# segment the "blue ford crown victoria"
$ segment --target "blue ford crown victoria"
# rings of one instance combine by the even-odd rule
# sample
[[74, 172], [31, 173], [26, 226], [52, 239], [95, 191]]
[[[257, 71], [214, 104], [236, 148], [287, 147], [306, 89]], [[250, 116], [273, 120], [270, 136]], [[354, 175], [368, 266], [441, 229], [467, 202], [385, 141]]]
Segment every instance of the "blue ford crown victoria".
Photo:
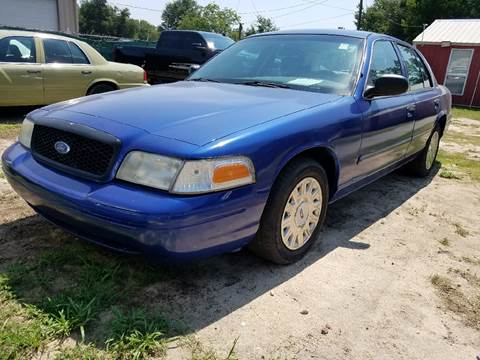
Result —
[[52, 105], [31, 112], [24, 121], [18, 141], [5, 151], [2, 158], [4, 171], [11, 185], [39, 214], [78, 236], [110, 248], [130, 253], [141, 253], [159, 258], [189, 259], [232, 251], [248, 245], [258, 255], [277, 263], [291, 263], [302, 257], [317, 239], [329, 204], [405, 164], [415, 175], [426, 176], [432, 168], [440, 140], [450, 120], [451, 96], [445, 87], [438, 85], [425, 59], [410, 45], [391, 37], [367, 32], [317, 30], [280, 32], [257, 35], [238, 42], [211, 60], [185, 81], [86, 97]]

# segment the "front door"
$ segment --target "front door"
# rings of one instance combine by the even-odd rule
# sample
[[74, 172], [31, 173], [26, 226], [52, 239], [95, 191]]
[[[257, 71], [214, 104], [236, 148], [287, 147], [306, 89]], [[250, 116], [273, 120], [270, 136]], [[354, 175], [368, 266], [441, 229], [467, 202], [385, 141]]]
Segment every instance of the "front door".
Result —
[[[365, 176], [380, 170], [402, 159], [405, 155], [411, 139], [414, 123], [415, 106], [413, 96], [408, 93], [402, 95], [378, 97], [371, 100], [363, 99], [359, 101], [363, 110], [363, 132], [361, 146], [358, 161], [358, 175]], [[367, 82], [367, 86], [371, 86], [378, 77], [387, 74], [403, 75], [401, 63], [393, 44], [389, 41], [382, 40], [374, 42]]]
[[44, 77], [45, 99], [47, 103], [52, 103], [75, 98], [85, 96], [89, 85], [94, 78], [95, 73], [95, 69], [81, 49], [73, 42], [56, 39], [43, 39], [45, 58], [44, 71]]
[[38, 63], [36, 49], [35, 38], [30, 36], [11, 36], [0, 39], [0, 106], [40, 105], [44, 103], [42, 64]]

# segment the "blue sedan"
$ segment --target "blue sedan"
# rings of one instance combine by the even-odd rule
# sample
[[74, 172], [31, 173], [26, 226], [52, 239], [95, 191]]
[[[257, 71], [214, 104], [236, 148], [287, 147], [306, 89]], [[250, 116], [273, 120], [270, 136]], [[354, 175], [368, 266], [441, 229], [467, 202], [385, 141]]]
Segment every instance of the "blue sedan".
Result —
[[2, 156], [4, 173], [12, 186], [29, 205], [45, 218], [82, 238], [115, 250], [173, 260], [192, 259], [232, 251], [247, 246], [260, 256], [279, 264], [287, 264], [299, 260], [317, 239], [329, 204], [404, 165], [416, 176], [428, 176], [433, 166], [440, 140], [451, 119], [451, 96], [447, 89], [437, 83], [428, 64], [418, 51], [400, 40], [380, 34], [341, 30], [287, 31], [256, 35], [240, 41], [212, 59], [185, 81], [86, 97], [52, 105], [33, 111], [25, 118], [18, 141], [6, 150]]

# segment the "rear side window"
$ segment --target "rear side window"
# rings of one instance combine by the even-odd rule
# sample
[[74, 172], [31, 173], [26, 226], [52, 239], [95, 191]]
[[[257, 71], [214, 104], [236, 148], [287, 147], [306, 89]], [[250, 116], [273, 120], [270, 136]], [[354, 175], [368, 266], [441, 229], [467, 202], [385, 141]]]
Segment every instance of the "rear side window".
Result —
[[89, 60], [88, 59], [84, 53], [80, 48], [79, 46], [72, 42], [68, 42], [71, 51], [72, 59], [73, 63], [78, 64], [89, 64]]
[[424, 88], [424, 73], [422, 69], [422, 64], [420, 60], [413, 50], [409, 48], [402, 45], [398, 46], [408, 72], [408, 79], [409, 83], [410, 91], [414, 91], [419, 90]]
[[367, 84], [369, 86], [374, 86], [374, 81], [383, 75], [389, 74], [402, 75], [401, 64], [393, 45], [390, 41], [385, 41], [376, 41], [374, 44]]
[[193, 44], [199, 44], [204, 46], [206, 45], [202, 37], [196, 33], [192, 32], [183, 32], [165, 31], [161, 33], [160, 38], [158, 43], [158, 47], [170, 49], [176, 49], [189, 50], [193, 49]]
[[203, 36], [207, 42], [208, 47], [212, 49], [219, 50], [223, 50], [235, 42], [230, 38], [225, 36], [224, 36], [216, 34], [206, 33], [202, 33]]
[[46, 59], [46, 63], [73, 63], [71, 52], [67, 42], [62, 40], [52, 39], [44, 39], [43, 41]]
[[0, 62], [13, 62], [32, 63], [36, 63], [36, 53], [35, 42], [33, 37], [16, 36], [10, 36], [12, 37], [7, 37], [0, 40]]

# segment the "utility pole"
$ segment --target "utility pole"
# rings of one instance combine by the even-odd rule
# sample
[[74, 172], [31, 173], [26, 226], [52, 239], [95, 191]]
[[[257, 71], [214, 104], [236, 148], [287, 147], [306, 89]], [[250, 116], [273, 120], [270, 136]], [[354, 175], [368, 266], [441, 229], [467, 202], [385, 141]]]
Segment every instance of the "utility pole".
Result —
[[241, 40], [242, 39], [242, 35], [243, 25], [240, 21], [239, 25], [238, 34], [238, 40]]
[[358, 15], [357, 26], [357, 30], [361, 30], [362, 26], [361, 27], [362, 23], [363, 7], [363, 0], [361, 0], [359, 1], [358, 10]]

